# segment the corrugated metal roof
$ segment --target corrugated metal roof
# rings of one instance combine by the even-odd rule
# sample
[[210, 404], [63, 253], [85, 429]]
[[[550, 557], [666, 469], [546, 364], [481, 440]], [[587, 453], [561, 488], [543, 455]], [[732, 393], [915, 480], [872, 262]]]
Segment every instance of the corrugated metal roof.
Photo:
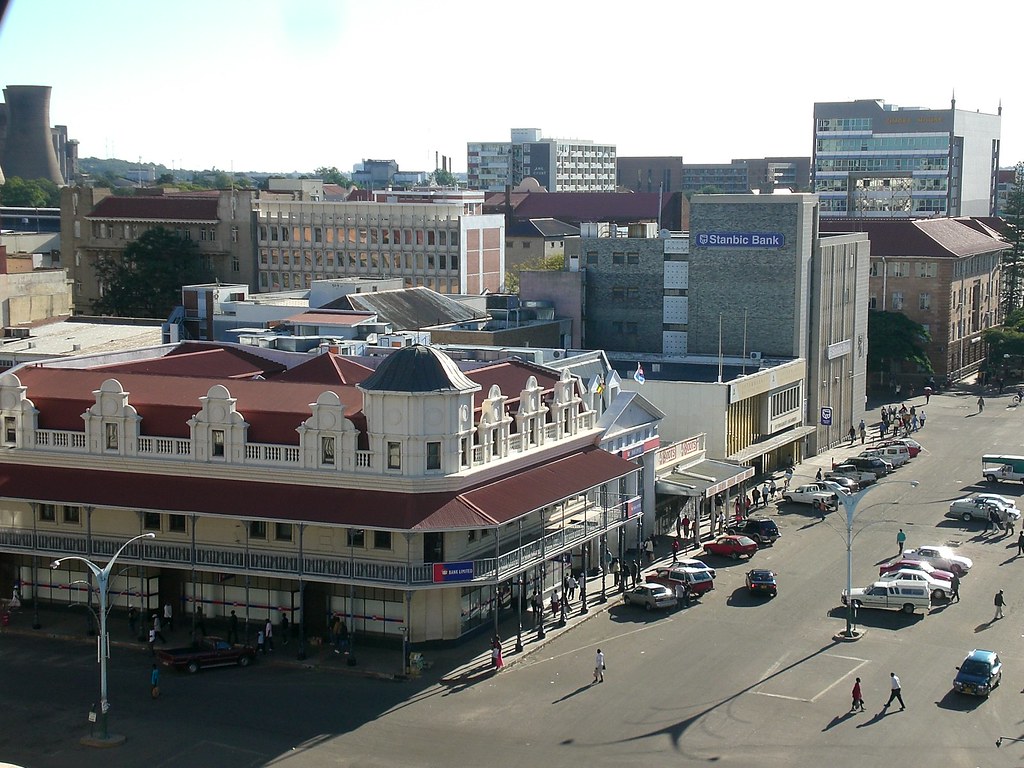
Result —
[[344, 309], [376, 313], [380, 322], [389, 324], [395, 332], [425, 329], [429, 327], [489, 318], [488, 313], [479, 311], [464, 303], [423, 287], [353, 294], [341, 297], [325, 305], [323, 309]]
[[161, 220], [217, 223], [218, 219], [218, 197], [150, 196], [131, 197], [109, 196], [98, 202], [86, 219], [110, 219], [148, 221]]

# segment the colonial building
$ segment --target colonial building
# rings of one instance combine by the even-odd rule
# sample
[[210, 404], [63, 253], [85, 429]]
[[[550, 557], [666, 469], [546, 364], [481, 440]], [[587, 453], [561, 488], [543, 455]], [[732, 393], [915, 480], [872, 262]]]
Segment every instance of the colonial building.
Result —
[[[156, 539], [132, 544], [121, 557], [125, 570], [112, 577], [111, 604], [122, 609], [134, 604], [148, 611], [168, 601], [186, 616], [201, 604], [207, 616], [237, 615], [256, 622], [286, 614], [305, 632], [322, 632], [329, 615], [340, 615], [359, 635], [415, 641], [455, 641], [506, 611], [520, 610], [518, 596], [559, 584], [566, 568], [591, 570], [606, 553], [623, 553], [640, 532], [640, 466], [597, 447], [602, 433], [595, 401], [610, 393], [590, 390], [571, 374], [516, 360], [459, 366], [442, 352], [423, 346], [405, 347], [384, 358], [342, 358], [193, 342], [110, 355], [24, 365], [0, 375], [0, 412], [5, 450], [0, 456], [0, 591], [8, 595], [17, 583], [24, 598], [55, 602], [86, 601], [85, 572], [72, 561], [54, 571], [47, 566], [58, 557], [74, 554], [103, 562], [129, 537], [152, 531]], [[619, 443], [656, 440], [656, 426], [648, 416], [643, 436], [615, 434]], [[586, 589], [604, 588], [598, 577]]]

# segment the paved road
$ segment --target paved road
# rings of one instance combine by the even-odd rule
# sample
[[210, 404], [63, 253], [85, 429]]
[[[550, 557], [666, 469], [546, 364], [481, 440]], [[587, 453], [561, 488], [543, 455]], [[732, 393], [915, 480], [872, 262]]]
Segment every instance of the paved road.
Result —
[[[917, 490], [902, 482], [873, 492], [862, 505], [855, 529], [855, 582], [869, 583], [894, 549], [897, 528], [908, 531], [908, 545], [955, 542], [977, 564], [962, 586], [963, 603], [935, 609], [924, 619], [868, 610], [860, 616], [869, 633], [856, 644], [836, 644], [831, 637], [845, 626], [837, 598], [845, 582], [845, 526], [834, 517], [821, 524], [799, 505], [773, 511], [784, 534], [778, 545], [755, 555], [755, 563], [778, 569], [781, 595], [770, 602], [749, 599], [741, 587], [746, 563], [719, 562], [718, 588], [699, 605], [660, 617], [617, 605], [558, 637], [496, 676], [483, 669], [461, 669], [441, 681], [380, 682], [335, 674], [267, 667], [211, 671], [193, 677], [165, 674], [164, 695], [157, 703], [148, 699], [148, 656], [129, 652], [112, 669], [114, 727], [130, 736], [115, 758], [122, 765], [258, 766], [502, 766], [529, 760], [549, 765], [619, 766], [641, 764], [767, 766], [942, 765], [946, 767], [1020, 765], [1024, 744], [993, 745], [998, 736], [1024, 737], [1019, 711], [1024, 680], [1024, 562], [1009, 539], [981, 536], [980, 526], [942, 518], [949, 501], [977, 488], [981, 453], [996, 450], [1023, 453], [1024, 410], [1007, 409], [1009, 397], [990, 399], [983, 415], [975, 415], [975, 396], [933, 397], [921, 440], [928, 450], [892, 478], [920, 480]], [[108, 765], [109, 756], [79, 747], [76, 742], [95, 686], [95, 664], [78, 646], [5, 638], [0, 641], [0, 695], [5, 721], [0, 733], [0, 757], [34, 767]], [[995, 648], [1007, 662], [1004, 683], [988, 700], [965, 699], [949, 693], [955, 666], [972, 647]], [[907, 711], [882, 712], [891, 670], [902, 677]], [[862, 677], [868, 712], [849, 716], [849, 692], [855, 676]], [[607, 682], [590, 685], [594, 654], [599, 645], [607, 655]], [[992, 623], [992, 595], [1000, 587], [1009, 595], [1008, 618]], [[1024, 485], [1002, 485], [998, 491], [1019, 499]], [[813, 476], [814, 464], [800, 468]]]

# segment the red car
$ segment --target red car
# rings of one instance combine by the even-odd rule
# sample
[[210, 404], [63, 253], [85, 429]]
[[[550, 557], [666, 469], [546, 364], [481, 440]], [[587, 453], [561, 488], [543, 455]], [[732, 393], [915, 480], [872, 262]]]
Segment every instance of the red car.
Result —
[[753, 539], [740, 535], [724, 535], [711, 542], [704, 544], [704, 549], [706, 553], [738, 559], [742, 556], [751, 557], [758, 549], [758, 545]]
[[880, 576], [903, 569], [919, 570], [936, 578], [948, 581], [952, 579], [954, 574], [950, 572], [933, 567], [929, 562], [910, 559], [901, 559], [882, 565], [879, 570]]
[[876, 444], [877, 448], [895, 446], [901, 446], [907, 448], [911, 458], [915, 458], [921, 452], [922, 448], [920, 444], [915, 441], [911, 442], [901, 440], [894, 440], [886, 441]]

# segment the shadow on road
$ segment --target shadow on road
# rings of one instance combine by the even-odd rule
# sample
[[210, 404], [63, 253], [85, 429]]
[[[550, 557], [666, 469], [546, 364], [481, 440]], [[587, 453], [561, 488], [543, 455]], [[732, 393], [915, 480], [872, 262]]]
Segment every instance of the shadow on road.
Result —
[[[872, 628], [898, 630], [916, 624], [924, 619], [924, 614], [906, 614], [901, 611], [894, 611], [861, 609], [856, 612], [856, 624]], [[845, 619], [847, 610], [846, 606], [837, 606], [829, 611], [827, 615], [831, 618], [840, 619]]]
[[968, 713], [974, 710], [984, 701], [984, 697], [970, 696], [959, 694], [951, 689], [935, 704], [940, 708], [948, 710]]
[[979, 633], [984, 631], [990, 628], [994, 623], [998, 619], [993, 619], [986, 622], [982, 623], [976, 626], [974, 630], [975, 633]]
[[580, 687], [566, 694], [560, 698], [553, 701], [552, 704], [559, 704], [584, 692], [593, 687], [593, 683], [589, 683], [580, 686]]
[[862, 728], [876, 724], [890, 714], [898, 713], [901, 710], [891, 710], [884, 706], [880, 711], [875, 714], [869, 721], [860, 724], [855, 727]]
[[834, 716], [832, 719], [822, 730], [822, 732], [826, 732], [832, 728], [843, 723], [854, 716], [858, 712], [848, 711], [842, 715]]
[[772, 598], [766, 595], [756, 595], [751, 593], [746, 586], [736, 588], [727, 598], [726, 602], [729, 606], [743, 608], [750, 608], [764, 606], [771, 602]]

